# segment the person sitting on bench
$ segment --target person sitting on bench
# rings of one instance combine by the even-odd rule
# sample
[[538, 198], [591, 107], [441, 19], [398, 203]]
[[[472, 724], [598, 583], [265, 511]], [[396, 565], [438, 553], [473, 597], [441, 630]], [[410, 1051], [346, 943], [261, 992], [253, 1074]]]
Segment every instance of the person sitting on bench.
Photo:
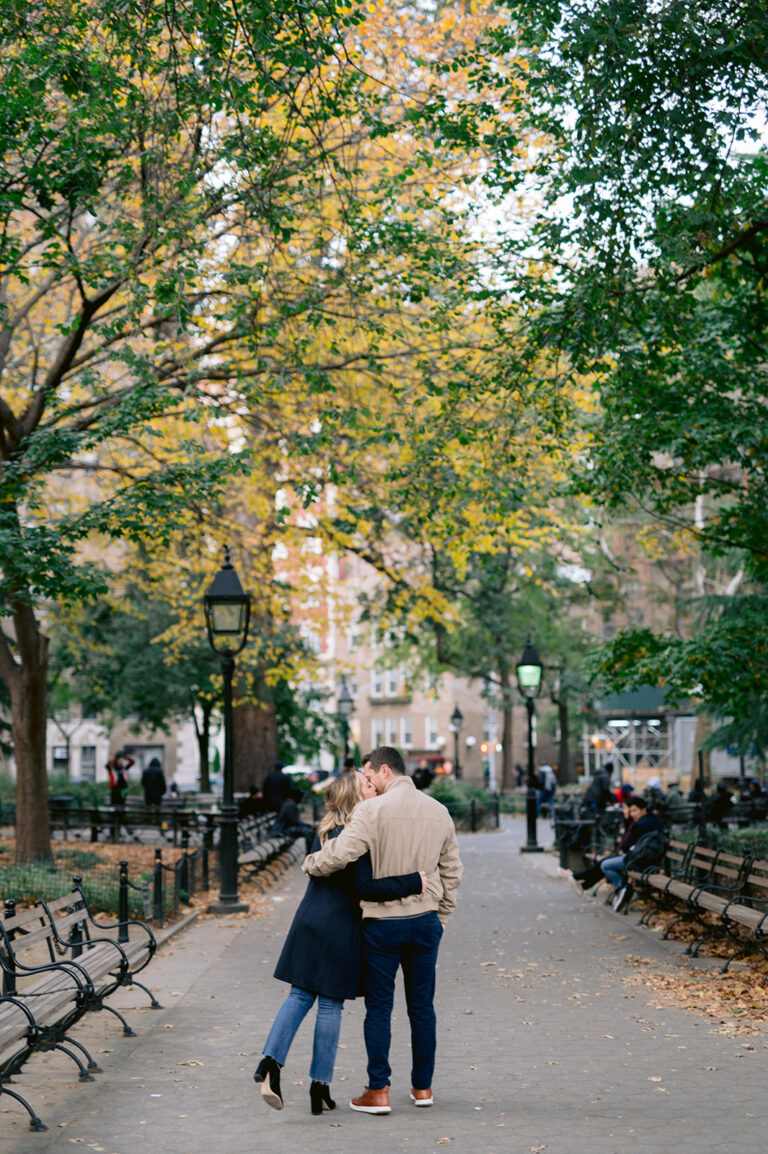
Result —
[[586, 869], [570, 873], [568, 880], [578, 892], [584, 892], [604, 879], [612, 884], [615, 897], [626, 884], [626, 871], [630, 864], [634, 868], [644, 868], [660, 859], [664, 851], [664, 827], [660, 818], [648, 812], [648, 804], [644, 798], [635, 795], [626, 801], [630, 823], [626, 834], [622, 841], [623, 849], [621, 853], [608, 856]]

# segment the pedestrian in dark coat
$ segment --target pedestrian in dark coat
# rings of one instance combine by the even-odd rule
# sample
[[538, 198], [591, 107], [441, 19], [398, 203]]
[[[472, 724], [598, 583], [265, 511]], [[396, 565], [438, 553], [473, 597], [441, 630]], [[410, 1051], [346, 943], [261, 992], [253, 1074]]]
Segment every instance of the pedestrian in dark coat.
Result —
[[611, 782], [614, 764], [607, 762], [602, 768], [597, 769], [588, 788], [582, 800], [582, 807], [586, 810], [603, 810], [615, 801], [611, 789]]
[[[369, 855], [362, 858], [327, 878], [311, 878], [295, 915], [275, 970], [275, 977], [291, 984], [291, 991], [277, 1015], [266, 1042], [263, 1057], [254, 1075], [266, 1103], [276, 1109], [283, 1109], [279, 1075], [296, 1032], [315, 1000], [318, 1004], [312, 1059], [310, 1096], [313, 1115], [335, 1107], [328, 1088], [332, 1080], [344, 1001], [359, 996], [362, 942], [360, 900], [387, 901], [422, 892], [426, 880], [420, 872], [374, 880]], [[356, 805], [366, 798], [365, 789], [374, 797], [363, 776], [355, 771], [336, 777], [326, 791], [326, 813], [320, 824], [316, 843], [318, 850], [329, 837], [335, 837], [347, 823]]]
[[165, 777], [158, 757], [153, 757], [143, 772], [141, 781], [144, 792], [145, 802], [147, 806], [159, 805], [167, 787]]
[[275, 761], [272, 772], [264, 779], [263, 788], [264, 810], [269, 811], [279, 812], [283, 802], [290, 798], [292, 790], [292, 784], [289, 776], [283, 772], [284, 766], [283, 761]]

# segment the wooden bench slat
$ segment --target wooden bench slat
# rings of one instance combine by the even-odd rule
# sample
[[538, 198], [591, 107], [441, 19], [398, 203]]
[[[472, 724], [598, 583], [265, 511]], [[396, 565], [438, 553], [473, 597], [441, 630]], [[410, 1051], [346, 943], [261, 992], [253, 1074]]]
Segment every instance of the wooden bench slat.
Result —
[[[735, 948], [721, 968], [724, 972], [733, 960], [758, 947], [768, 958], [768, 861], [716, 850], [699, 844], [689, 845], [680, 859], [680, 844], [671, 843], [665, 858], [666, 869], [629, 872], [632, 884], [639, 887], [652, 904], [640, 920], [646, 925], [657, 910], [665, 908], [674, 909], [676, 922], [682, 919], [698, 923], [699, 933], [686, 951], [695, 955], [706, 936], [720, 935], [729, 939]], [[665, 936], [672, 927], [668, 925]]]

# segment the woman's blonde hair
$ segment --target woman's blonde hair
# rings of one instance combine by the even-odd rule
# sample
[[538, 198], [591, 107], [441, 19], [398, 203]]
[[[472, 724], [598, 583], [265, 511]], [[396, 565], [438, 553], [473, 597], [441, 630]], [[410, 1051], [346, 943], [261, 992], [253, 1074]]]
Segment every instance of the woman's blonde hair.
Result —
[[325, 792], [325, 812], [319, 824], [317, 832], [321, 845], [325, 843], [331, 830], [339, 826], [344, 826], [348, 823], [357, 804], [363, 800], [363, 776], [357, 770], [344, 773], [332, 780]]

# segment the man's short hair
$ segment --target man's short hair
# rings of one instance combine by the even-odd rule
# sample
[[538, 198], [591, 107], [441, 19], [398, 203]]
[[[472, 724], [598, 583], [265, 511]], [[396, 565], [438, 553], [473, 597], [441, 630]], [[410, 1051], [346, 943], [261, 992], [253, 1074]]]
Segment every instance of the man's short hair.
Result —
[[402, 756], [398, 750], [392, 747], [382, 746], [373, 751], [370, 757], [369, 765], [372, 770], [378, 771], [382, 765], [386, 764], [394, 774], [402, 775], [406, 775], [406, 767]]
[[644, 797], [632, 795], [625, 800], [627, 807], [635, 806], [642, 809], [647, 810], [648, 808], [648, 804]]

